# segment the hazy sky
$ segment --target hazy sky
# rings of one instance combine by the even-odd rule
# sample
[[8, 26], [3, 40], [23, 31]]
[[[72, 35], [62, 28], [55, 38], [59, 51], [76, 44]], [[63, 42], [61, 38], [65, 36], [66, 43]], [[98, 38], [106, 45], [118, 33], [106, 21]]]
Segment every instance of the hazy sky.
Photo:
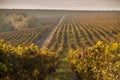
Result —
[[103, 10], [103, 9], [106, 10], [120, 10], [120, 0], [0, 0], [0, 8], [27, 8], [31, 9], [29, 8], [35, 9], [33, 8], [37, 9], [35, 8], [44, 9], [71, 9], [75, 10], [73, 9], [78, 10], [90, 10], [88, 9], [92, 10], [96, 10], [94, 9], [100, 10], [98, 9]]

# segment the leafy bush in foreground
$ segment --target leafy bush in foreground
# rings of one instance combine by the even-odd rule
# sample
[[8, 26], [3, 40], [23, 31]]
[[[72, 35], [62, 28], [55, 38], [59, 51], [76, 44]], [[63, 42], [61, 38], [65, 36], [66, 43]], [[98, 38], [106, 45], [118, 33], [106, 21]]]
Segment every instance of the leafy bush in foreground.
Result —
[[76, 73], [80, 80], [120, 80], [120, 43], [118, 42], [112, 42], [108, 44], [105, 43], [101, 41], [98, 41], [96, 45], [92, 47], [90, 47], [88, 48], [83, 51], [81, 49], [75, 50], [70, 51], [67, 58], [69, 63], [70, 63], [72, 70]]
[[57, 67], [58, 58], [58, 54], [54, 52], [50, 52], [47, 48], [40, 49], [40, 50], [33, 44], [32, 44], [28, 46], [22, 45], [18, 45], [17, 47], [13, 47], [12, 45], [8, 43], [4, 43], [4, 41], [2, 40], [0, 40], [0, 79], [4, 80], [8, 79], [11, 80], [29, 80], [27, 79], [32, 80], [36, 79], [39, 80], [43, 80], [46, 76], [52, 72], [54, 72], [56, 67]]

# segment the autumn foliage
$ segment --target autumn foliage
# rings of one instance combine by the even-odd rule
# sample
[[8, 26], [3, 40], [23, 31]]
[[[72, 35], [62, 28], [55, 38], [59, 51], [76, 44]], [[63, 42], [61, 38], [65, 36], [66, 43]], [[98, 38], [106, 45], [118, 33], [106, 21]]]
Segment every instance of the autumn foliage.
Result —
[[59, 58], [57, 53], [50, 51], [46, 48], [40, 49], [40, 50], [33, 44], [32, 44], [28, 46], [23, 45], [19, 45], [16, 47], [12, 46], [11, 44], [7, 42], [8, 43], [4, 43], [4, 41], [2, 40], [0, 40], [0, 79], [7, 80], [7, 79], [12, 80], [28, 80], [28, 79], [32, 80], [36, 79], [38, 80], [42, 80], [48, 75], [53, 72], [55, 72], [55, 70], [57, 66], [58, 58]]
[[120, 80], [120, 42], [110, 42], [109, 44], [105, 43], [102, 41], [98, 41], [96, 45], [88, 48], [84, 50], [79, 49], [75, 50], [71, 50], [69, 53], [67, 59], [68, 57], [68, 61], [70, 64], [72, 69], [76, 74], [79, 78], [79, 80]]

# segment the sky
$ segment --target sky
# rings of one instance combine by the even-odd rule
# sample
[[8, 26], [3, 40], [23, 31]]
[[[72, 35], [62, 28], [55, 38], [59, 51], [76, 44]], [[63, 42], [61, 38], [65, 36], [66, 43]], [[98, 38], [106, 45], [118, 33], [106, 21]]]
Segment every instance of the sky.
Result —
[[61, 9], [76, 10], [120, 10], [120, 0], [0, 0], [0, 8], [12, 8], [17, 9], [15, 8], [22, 9]]

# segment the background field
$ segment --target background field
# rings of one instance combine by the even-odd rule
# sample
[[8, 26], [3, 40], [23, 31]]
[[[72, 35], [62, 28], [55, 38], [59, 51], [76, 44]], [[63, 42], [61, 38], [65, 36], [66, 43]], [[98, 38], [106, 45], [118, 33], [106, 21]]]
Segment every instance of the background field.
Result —
[[[120, 31], [120, 15], [119, 11], [71, 11], [47, 10], [6, 10], [2, 9], [4, 10], [0, 10], [1, 24], [0, 26], [3, 27], [7, 26], [7, 30], [2, 30], [1, 28], [0, 38], [2, 38], [16, 46], [17, 45], [24, 42], [25, 45], [32, 43], [34, 43], [40, 47], [47, 47], [51, 50], [58, 51], [62, 51], [72, 49], [83, 48], [94, 45], [97, 41], [101, 40], [105, 42], [114, 41], [112, 40], [117, 40], [117, 37], [116, 37]], [[22, 17], [24, 16], [23, 20], [21, 24], [19, 22], [20, 22], [19, 19], [21, 19], [21, 15]], [[27, 20], [24, 20], [24, 18], [28, 18]], [[24, 25], [22, 24], [26, 24], [29, 26]], [[18, 22], [17, 22], [14, 20], [18, 20]], [[8, 21], [8, 22], [6, 21], [7, 19]], [[3, 20], [4, 24], [2, 22]], [[9, 24], [11, 23], [13, 23], [13, 24]]]

